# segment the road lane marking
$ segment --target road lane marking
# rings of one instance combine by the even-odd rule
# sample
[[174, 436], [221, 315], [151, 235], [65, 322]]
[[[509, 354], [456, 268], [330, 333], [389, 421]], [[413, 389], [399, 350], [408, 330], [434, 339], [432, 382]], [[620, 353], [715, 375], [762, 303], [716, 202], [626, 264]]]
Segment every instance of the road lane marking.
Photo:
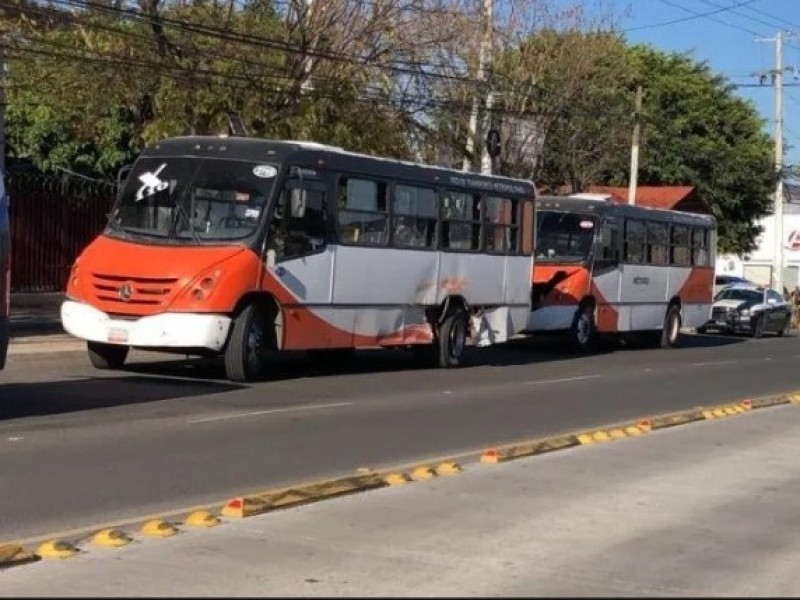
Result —
[[728, 364], [733, 364], [747, 361], [740, 359], [736, 359], [734, 360], [727, 360], [711, 361], [691, 363], [691, 366], [706, 366]]
[[526, 381], [520, 382], [524, 385], [529, 385], [561, 383], [585, 380], [601, 378], [601, 375], [587, 375], [585, 376], [580, 376], [564, 378], [544, 380], [536, 380]]
[[196, 419], [192, 419], [187, 422], [190, 424], [203, 423], [217, 421], [279, 413], [307, 411], [320, 409], [342, 407], [352, 405], [352, 402], [335, 403], [315, 405], [309, 405], [294, 407], [289, 407], [242, 413], [237, 413], [212, 417], [207, 417]]

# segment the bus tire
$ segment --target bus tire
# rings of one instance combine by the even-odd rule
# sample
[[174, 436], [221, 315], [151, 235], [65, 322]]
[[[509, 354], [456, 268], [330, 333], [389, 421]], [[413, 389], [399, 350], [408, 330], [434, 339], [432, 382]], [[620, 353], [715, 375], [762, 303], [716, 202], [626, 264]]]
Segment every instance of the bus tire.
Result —
[[234, 319], [231, 333], [224, 354], [224, 359], [226, 375], [229, 380], [237, 382], [249, 382], [258, 378], [263, 373], [263, 346], [267, 333], [266, 329], [267, 325], [264, 312], [258, 303], [250, 303]]
[[464, 356], [468, 334], [468, 323], [466, 311], [459, 307], [450, 311], [438, 328], [437, 343], [437, 353], [438, 365], [443, 368], [450, 368], [464, 366]]
[[591, 305], [585, 304], [578, 309], [575, 314], [569, 332], [569, 341], [570, 345], [575, 351], [582, 352], [586, 352], [594, 349], [596, 338], [596, 327], [594, 319], [594, 312]]
[[129, 352], [129, 346], [109, 344], [99, 342], [89, 341], [87, 344], [88, 355], [92, 366], [98, 369], [118, 369], [123, 366]]
[[674, 348], [678, 346], [680, 342], [681, 317], [679, 307], [673, 304], [668, 310], [665, 317], [663, 327], [659, 339], [659, 346], [662, 348]]

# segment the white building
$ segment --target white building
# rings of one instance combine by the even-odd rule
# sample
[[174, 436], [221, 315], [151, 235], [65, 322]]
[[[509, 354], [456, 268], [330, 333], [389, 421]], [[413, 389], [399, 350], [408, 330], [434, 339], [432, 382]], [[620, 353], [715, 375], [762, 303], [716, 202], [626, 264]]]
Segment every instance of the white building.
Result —
[[[775, 249], [775, 218], [771, 215], [759, 221], [763, 231], [757, 241], [757, 249], [747, 256], [725, 255], [717, 255], [716, 273], [744, 277], [761, 285], [770, 285], [772, 281], [773, 260]], [[784, 261], [783, 279], [785, 288], [789, 291], [800, 284], [800, 185], [786, 184], [787, 201], [784, 205], [783, 245]]]

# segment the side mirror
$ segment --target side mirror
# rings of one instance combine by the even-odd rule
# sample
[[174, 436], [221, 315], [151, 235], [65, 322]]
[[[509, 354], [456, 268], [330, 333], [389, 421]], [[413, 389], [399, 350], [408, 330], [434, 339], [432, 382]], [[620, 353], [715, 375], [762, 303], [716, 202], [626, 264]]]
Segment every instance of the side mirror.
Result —
[[276, 263], [276, 253], [274, 249], [268, 249], [266, 253], [266, 266], [269, 268], [273, 268]]

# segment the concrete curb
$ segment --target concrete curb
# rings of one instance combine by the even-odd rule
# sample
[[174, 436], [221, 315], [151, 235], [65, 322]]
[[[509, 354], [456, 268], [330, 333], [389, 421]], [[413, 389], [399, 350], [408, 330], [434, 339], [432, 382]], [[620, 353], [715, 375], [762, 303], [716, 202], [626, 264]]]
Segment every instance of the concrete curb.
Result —
[[[550, 436], [493, 447], [480, 453], [468, 452], [456, 457], [433, 459], [380, 470], [361, 468], [353, 475], [321, 480], [248, 495], [235, 496], [218, 506], [188, 508], [157, 515], [133, 518], [124, 523], [109, 524], [0, 545], [0, 569], [38, 561], [43, 558], [68, 558], [89, 551], [81, 545], [121, 548], [135, 541], [163, 538], [182, 533], [181, 525], [196, 529], [205, 529], [224, 523], [224, 518], [239, 519], [374, 489], [425, 481], [462, 472], [458, 459], [464, 459], [476, 465], [495, 464], [565, 449], [645, 435], [653, 431], [681, 425], [746, 414], [755, 410], [789, 404], [800, 404], [800, 390], [786, 393], [746, 399], [723, 405], [700, 407], [605, 426], [594, 429]], [[32, 551], [24, 546], [39, 543], [38, 550]]]

